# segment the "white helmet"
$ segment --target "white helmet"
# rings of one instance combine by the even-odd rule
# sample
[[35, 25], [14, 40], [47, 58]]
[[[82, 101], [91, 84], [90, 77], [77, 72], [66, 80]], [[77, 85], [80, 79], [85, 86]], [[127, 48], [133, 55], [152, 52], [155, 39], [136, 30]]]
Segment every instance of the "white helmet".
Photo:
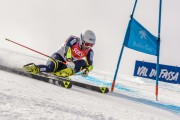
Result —
[[96, 37], [93, 31], [89, 30], [85, 30], [87, 31], [83, 31], [81, 34], [80, 39], [81, 37], [80, 41], [80, 45], [84, 45], [86, 47], [93, 47], [96, 41]]

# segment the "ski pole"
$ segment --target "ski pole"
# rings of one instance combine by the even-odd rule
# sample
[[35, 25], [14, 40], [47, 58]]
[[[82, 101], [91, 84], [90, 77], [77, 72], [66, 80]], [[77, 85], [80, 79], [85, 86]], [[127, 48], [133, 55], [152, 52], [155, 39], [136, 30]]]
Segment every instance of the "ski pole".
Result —
[[6, 40], [13, 43], [25, 48], [37, 53], [42, 55], [51, 59], [62, 63], [66, 65], [67, 65], [66, 62], [61, 61], [51, 57], [45, 54], [33, 49], [18, 43], [6, 38], [4, 39]]

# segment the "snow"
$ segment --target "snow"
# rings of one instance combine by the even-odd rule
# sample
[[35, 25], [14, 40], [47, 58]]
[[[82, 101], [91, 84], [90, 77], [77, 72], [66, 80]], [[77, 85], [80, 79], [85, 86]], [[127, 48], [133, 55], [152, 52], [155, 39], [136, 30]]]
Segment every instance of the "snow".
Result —
[[[116, 0], [112, 1], [108, 0], [59, 0], [0, 0], [0, 11], [1, 16], [0, 23], [0, 64], [12, 67], [21, 67], [25, 64], [32, 62], [38, 64], [46, 63], [47, 59], [43, 56], [11, 43], [3, 38], [8, 38], [17, 42], [44, 53], [50, 55], [59, 48], [59, 47], [70, 35], [74, 35], [78, 36], [82, 30], [90, 29], [94, 31], [98, 38], [96, 44], [93, 48], [95, 52], [94, 63], [95, 68], [86, 79], [77, 74], [71, 78], [78, 81], [102, 86], [105, 85], [110, 88], [118, 58], [119, 53], [123, 42], [129, 19], [134, 3], [132, 0]], [[86, 120], [90, 119], [95, 120], [180, 120], [180, 85], [159, 82], [159, 101], [155, 101], [155, 81], [147, 79], [131, 76], [134, 69], [134, 64], [135, 60], [142, 60], [155, 63], [156, 57], [137, 52], [125, 47], [123, 54], [114, 92], [106, 94], [102, 94], [74, 86], [70, 89], [66, 89], [39, 81], [6, 72], [0, 70], [0, 120], [45, 120], [78, 119]], [[160, 58], [160, 63], [168, 65], [179, 66], [179, 55], [173, 53], [179, 50], [179, 36], [178, 32], [180, 27], [179, 20], [179, 0], [170, 1], [164, 0], [162, 8], [162, 24]], [[155, 0], [143, 0], [138, 2], [134, 16], [139, 22], [155, 35], [158, 33], [158, 11], [159, 1]]]
[[[89, 90], [74, 86], [70, 89], [67, 89], [40, 81], [6, 72], [4, 71], [0, 71], [0, 119], [3, 120], [69, 120], [139, 120], [176, 120], [180, 119], [180, 89], [179, 85], [163, 83], [161, 81], [159, 84], [159, 101], [155, 101], [155, 97], [154, 93], [155, 89], [155, 81], [151, 80], [134, 77], [133, 76], [119, 75], [117, 77], [116, 86], [114, 91], [107, 94], [102, 94]], [[37, 64], [46, 62], [46, 60], [38, 58], [39, 57], [30, 56], [5, 49], [0, 49], [1, 58], [0, 58], [1, 64], [13, 67], [20, 67], [25, 64], [31, 62], [37, 63]], [[97, 70], [93, 70], [91, 74], [86, 78], [81, 77], [80, 75], [76, 75], [71, 78], [75, 80], [91, 84], [100, 85], [105, 85], [110, 88], [113, 77], [113, 73], [109, 73]]]

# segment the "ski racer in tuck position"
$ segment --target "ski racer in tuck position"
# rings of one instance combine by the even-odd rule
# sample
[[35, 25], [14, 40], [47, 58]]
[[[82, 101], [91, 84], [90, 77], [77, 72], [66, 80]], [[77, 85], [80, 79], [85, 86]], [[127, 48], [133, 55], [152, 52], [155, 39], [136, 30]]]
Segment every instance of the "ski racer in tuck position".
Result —
[[75, 74], [76, 73], [81, 71], [82, 76], [86, 77], [91, 70], [92, 72], [93, 66], [93, 58], [94, 54], [92, 48], [95, 44], [96, 40], [96, 37], [93, 31], [89, 30], [86, 30], [81, 33], [80, 37], [72, 36], [70, 36], [60, 48], [58, 51], [53, 54], [52, 54], [51, 58], [47, 61], [46, 65], [40, 65], [30, 64], [24, 67], [25, 70], [33, 74], [37, 74], [41, 72], [44, 72], [51, 73], [57, 76], [62, 77], [68, 77]]

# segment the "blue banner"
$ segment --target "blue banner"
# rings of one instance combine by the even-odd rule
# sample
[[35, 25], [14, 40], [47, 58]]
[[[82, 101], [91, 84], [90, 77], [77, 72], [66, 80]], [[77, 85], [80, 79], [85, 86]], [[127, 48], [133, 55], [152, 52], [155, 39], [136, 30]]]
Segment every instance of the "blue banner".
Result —
[[[167, 82], [169, 83], [180, 84], [180, 79], [179, 75], [180, 71], [180, 67], [165, 65], [161, 65], [160, 63], [159, 68], [160, 69], [159, 76], [159, 81]], [[134, 72], [134, 76], [135, 76], [151, 79], [155, 80], [156, 78], [156, 65], [155, 63], [151, 63], [142, 61], [136, 61]]]
[[141, 52], [153, 55], [158, 56], [158, 52], [157, 51], [159, 48], [158, 38], [157, 37], [153, 35], [137, 21], [133, 18], [132, 18], [129, 23], [126, 33], [125, 38], [124, 45], [127, 47], [138, 51]]

